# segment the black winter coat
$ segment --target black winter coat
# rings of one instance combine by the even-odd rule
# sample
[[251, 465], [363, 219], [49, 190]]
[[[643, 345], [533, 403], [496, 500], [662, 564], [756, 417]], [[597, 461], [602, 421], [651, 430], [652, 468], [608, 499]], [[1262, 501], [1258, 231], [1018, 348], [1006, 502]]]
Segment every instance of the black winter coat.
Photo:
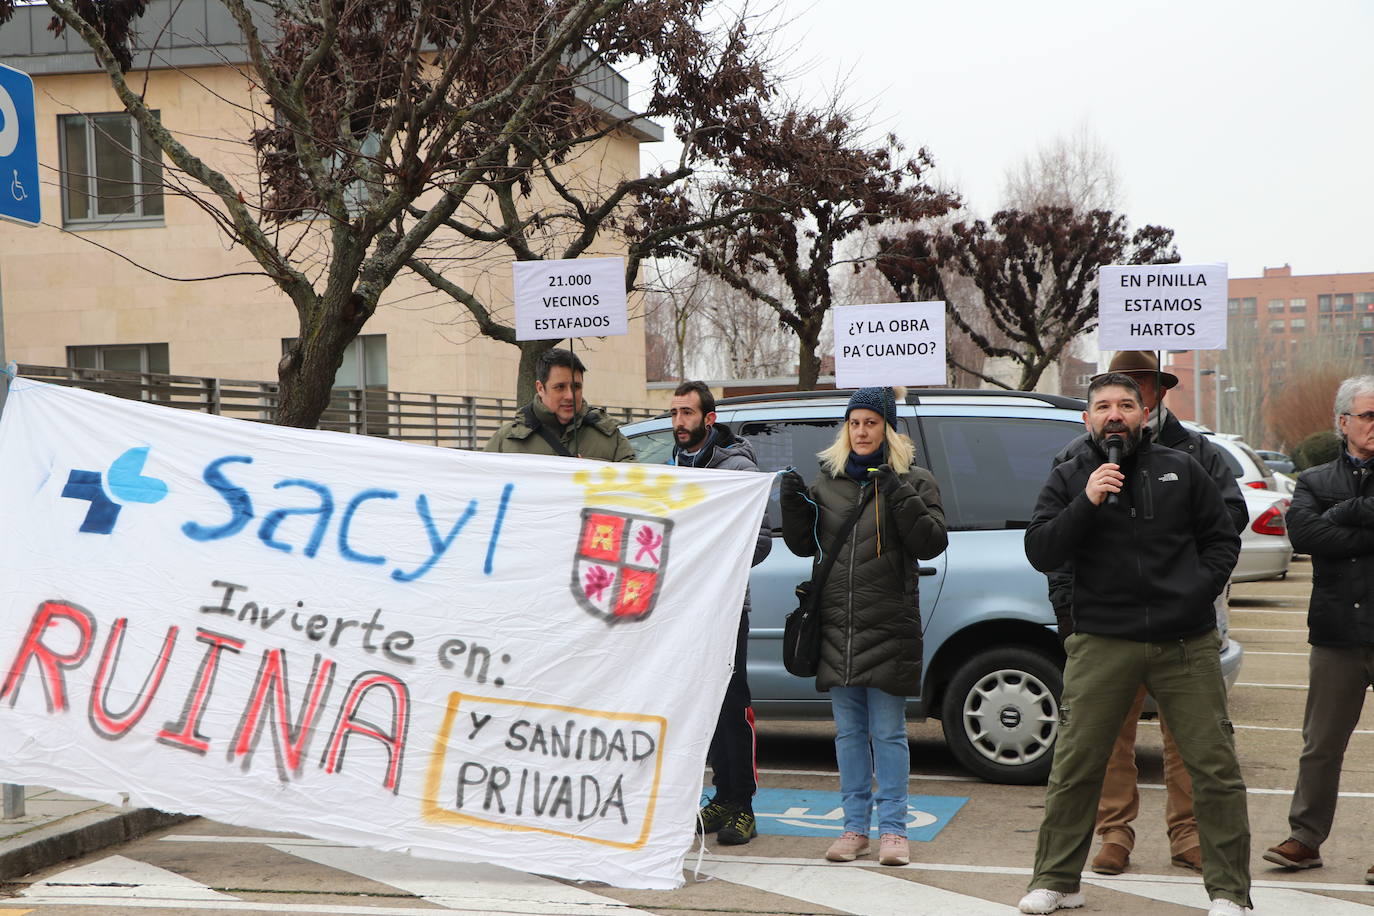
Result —
[[1187, 453], [1150, 445], [1146, 435], [1138, 451], [1120, 462], [1126, 481], [1117, 506], [1094, 506], [1084, 491], [1089, 475], [1107, 459], [1094, 442], [1089, 450], [1055, 467], [1040, 495], [1025, 536], [1026, 555], [1035, 568], [1048, 574], [1070, 562], [1074, 570], [1073, 617], [1076, 631], [1145, 642], [1174, 640], [1205, 633], [1216, 626], [1213, 602], [1224, 587], [1239, 555], [1240, 540], [1217, 488], [1202, 467]]
[[806, 492], [811, 502], [799, 495], [782, 501], [783, 538], [795, 555], [816, 557], [812, 574], [822, 558], [817, 555], [817, 540], [827, 549], [860, 499], [868, 502], [842, 546], [820, 595], [822, 644], [816, 686], [821, 692], [835, 686], [873, 687], [899, 697], [921, 695], [922, 652], [917, 560], [936, 557], [947, 545], [946, 525], [938, 488], [928, 470], [913, 466], [892, 493], [879, 488], [874, 501], [874, 482], [858, 482], [846, 476], [832, 477], [823, 471]]
[[[1249, 521], [1248, 509], [1235, 476], [1220, 447], [1209, 441], [1204, 434], [1188, 429], [1170, 412], [1166, 411], [1156, 443], [1191, 455], [1201, 464], [1220, 491], [1227, 511], [1238, 533], [1243, 532]], [[1069, 565], [1047, 574], [1049, 598], [1056, 616], [1059, 636], [1063, 640], [1074, 631], [1072, 616], [1073, 567]], [[1053, 459], [1054, 466], [1092, 450], [1090, 435], [1086, 433], [1067, 444]]]
[[1350, 647], [1374, 645], [1374, 481], [1374, 474], [1354, 468], [1345, 456], [1301, 473], [1286, 517], [1290, 540], [1295, 551], [1312, 555], [1313, 584], [1308, 613], [1309, 643], [1321, 646]]

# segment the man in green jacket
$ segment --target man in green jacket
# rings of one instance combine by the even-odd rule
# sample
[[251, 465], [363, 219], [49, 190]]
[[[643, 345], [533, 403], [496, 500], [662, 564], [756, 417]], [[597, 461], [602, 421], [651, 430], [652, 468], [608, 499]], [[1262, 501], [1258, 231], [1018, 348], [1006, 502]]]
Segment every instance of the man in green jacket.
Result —
[[620, 462], [635, 460], [635, 452], [614, 421], [598, 408], [589, 408], [583, 401], [583, 379], [586, 368], [579, 358], [568, 349], [554, 348], [541, 355], [536, 364], [536, 398], [521, 410], [518, 417], [504, 424], [486, 443], [485, 451], [492, 452], [566, 456]]

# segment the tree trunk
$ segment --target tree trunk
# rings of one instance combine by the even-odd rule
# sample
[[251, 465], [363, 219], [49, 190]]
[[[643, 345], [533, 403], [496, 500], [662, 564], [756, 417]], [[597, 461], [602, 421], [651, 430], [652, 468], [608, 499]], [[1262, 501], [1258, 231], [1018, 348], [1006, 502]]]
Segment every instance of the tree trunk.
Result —
[[517, 409], [532, 401], [535, 396], [535, 366], [539, 357], [559, 344], [559, 340], [531, 340], [516, 342], [520, 355], [516, 392]]
[[817, 336], [809, 326], [804, 333], [799, 333], [798, 381], [797, 390], [802, 391], [815, 390], [820, 372], [820, 360], [817, 354], [818, 345]]
[[1047, 365], [1040, 363], [1031, 364], [1029, 363], [1023, 363], [1023, 369], [1019, 385], [1018, 390], [1030, 392], [1035, 390], [1039, 380]]
[[319, 298], [308, 312], [316, 316], [314, 321], [302, 320], [297, 338], [279, 363], [279, 398], [275, 418], [276, 425], [314, 429], [330, 403], [335, 376], [342, 362], [344, 351], [357, 335], [364, 320], [359, 310], [352, 305], [355, 294], [349, 289]]

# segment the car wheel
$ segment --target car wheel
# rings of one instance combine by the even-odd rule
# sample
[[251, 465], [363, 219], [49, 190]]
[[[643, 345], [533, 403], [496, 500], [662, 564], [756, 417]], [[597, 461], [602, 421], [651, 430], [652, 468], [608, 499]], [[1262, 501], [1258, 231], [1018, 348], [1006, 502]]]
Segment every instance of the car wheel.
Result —
[[942, 705], [942, 725], [948, 745], [961, 764], [980, 778], [996, 783], [1019, 784], [1044, 783], [1048, 777], [1058, 725], [1059, 699], [1062, 693], [1062, 671], [1050, 657], [1034, 649], [1006, 646], [982, 651], [960, 666], [947, 686]]

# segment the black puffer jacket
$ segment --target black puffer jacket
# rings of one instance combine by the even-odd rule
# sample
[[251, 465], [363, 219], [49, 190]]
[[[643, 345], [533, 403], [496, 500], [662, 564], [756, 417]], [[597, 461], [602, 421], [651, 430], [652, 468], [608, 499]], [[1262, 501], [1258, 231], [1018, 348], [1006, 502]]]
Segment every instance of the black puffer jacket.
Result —
[[1187, 453], [1150, 445], [1147, 435], [1136, 453], [1120, 461], [1126, 480], [1117, 506], [1094, 506], [1084, 491], [1089, 476], [1107, 459], [1094, 442], [1089, 450], [1055, 467], [1041, 492], [1025, 536], [1025, 552], [1033, 567], [1047, 574], [1070, 562], [1074, 568], [1073, 619], [1078, 632], [1149, 642], [1175, 640], [1204, 633], [1216, 626], [1213, 602], [1224, 587], [1239, 555], [1240, 538], [1225, 509], [1220, 493], [1203, 468]]
[[842, 546], [821, 593], [822, 647], [816, 687], [822, 691], [834, 686], [874, 687], [895, 696], [917, 696], [921, 689], [922, 654], [917, 561], [937, 556], [947, 545], [946, 525], [937, 485], [927, 470], [912, 466], [892, 493], [878, 489], [875, 507], [874, 482], [858, 482], [846, 476], [832, 477], [823, 472], [807, 491], [807, 496], [782, 499], [783, 535], [790, 550], [801, 556], [817, 556], [817, 540], [827, 549], [859, 500], [867, 499], [864, 510]]
[[1354, 467], [1345, 456], [1301, 473], [1286, 517], [1290, 540], [1295, 551], [1312, 555], [1313, 584], [1308, 613], [1309, 641], [1312, 645], [1339, 647], [1374, 646], [1374, 473]]
[[[1220, 491], [1228, 514], [1238, 533], [1243, 532], [1249, 521], [1248, 510], [1236, 479], [1219, 446], [1209, 441], [1205, 435], [1187, 428], [1166, 408], [1155, 443], [1190, 454], [1201, 464]], [[1056, 615], [1061, 641], [1073, 632], [1072, 611], [1073, 570], [1071, 564], [1047, 574], [1050, 601]], [[1053, 460], [1052, 467], [1092, 450], [1090, 434], [1085, 433], [1066, 445]]]

